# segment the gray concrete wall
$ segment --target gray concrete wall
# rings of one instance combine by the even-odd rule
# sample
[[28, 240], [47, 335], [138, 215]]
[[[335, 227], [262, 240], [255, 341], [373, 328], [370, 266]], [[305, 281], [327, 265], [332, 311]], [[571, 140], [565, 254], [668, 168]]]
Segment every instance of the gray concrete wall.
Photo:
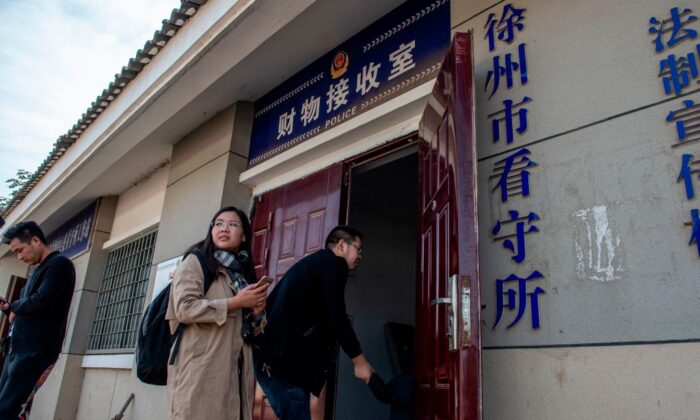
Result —
[[697, 361], [700, 356], [700, 346], [696, 343], [682, 344], [565, 348], [517, 349], [489, 350], [483, 354], [484, 378], [484, 419], [552, 419], [563, 420], [618, 419], [659, 419], [692, 420], [698, 418], [697, 378], [700, 374]]
[[136, 395], [124, 413], [124, 419], [167, 419], [165, 387], [142, 384], [136, 377], [132, 370], [124, 369], [86, 369], [82, 388], [79, 392], [80, 398], [80, 405], [76, 419], [110, 419], [117, 415], [132, 392]]
[[[453, 31], [473, 30], [476, 97], [477, 146], [479, 178], [480, 257], [483, 315], [484, 419], [693, 418], [700, 408], [695, 387], [689, 383], [695, 363], [686, 356], [700, 350], [700, 327], [696, 324], [700, 286], [696, 280], [698, 256], [695, 246], [688, 246], [690, 209], [698, 207], [697, 200], [687, 200], [682, 184], [676, 183], [683, 153], [693, 153], [693, 146], [670, 148], [677, 139], [674, 126], [664, 120], [670, 110], [681, 108], [682, 99], [700, 100], [698, 85], [684, 91], [684, 98], [664, 94], [658, 63], [670, 53], [680, 55], [695, 51], [698, 38], [656, 55], [648, 21], [653, 16], [668, 20], [671, 7], [690, 8], [700, 16], [700, 8], [696, 1], [588, 1], [560, 0], [553, 2], [527, 0], [510, 2], [514, 7], [527, 9], [524, 26], [511, 46], [497, 42], [496, 51], [489, 51], [484, 27], [491, 12], [499, 17], [507, 1], [452, 1]], [[502, 322], [494, 328], [497, 306], [496, 280], [515, 274], [524, 278], [536, 269], [545, 276], [528, 286], [528, 293], [538, 286], [546, 292], [539, 298], [541, 329], [532, 329], [529, 305], [519, 324], [505, 328], [517, 315], [505, 308]], [[516, 196], [503, 203], [494, 188], [496, 180], [490, 179], [496, 162], [525, 146], [538, 166], [530, 169], [530, 197]], [[535, 224], [541, 231], [526, 236], [527, 259], [519, 265], [490, 231], [498, 220], [508, 220], [508, 210], [518, 210], [521, 216], [535, 211], [541, 218]], [[512, 89], [501, 86], [492, 99], [485, 87], [493, 57], [515, 52], [518, 44], [526, 43], [528, 83], [521, 86], [518, 72]], [[502, 109], [505, 99], [519, 100], [529, 95], [528, 130], [508, 145], [504, 138], [493, 143], [489, 115]]]
[[[153, 261], [154, 265], [182, 254], [191, 245], [204, 238], [211, 216], [223, 205], [235, 205], [247, 210], [250, 199], [250, 190], [238, 184], [238, 175], [244, 169], [247, 162], [247, 152], [252, 114], [250, 104], [237, 104], [223, 111], [189, 135], [174, 147], [172, 157], [166, 194]], [[247, 131], [241, 128], [235, 129], [239, 124], [248, 127]], [[240, 112], [237, 116], [237, 108]]]

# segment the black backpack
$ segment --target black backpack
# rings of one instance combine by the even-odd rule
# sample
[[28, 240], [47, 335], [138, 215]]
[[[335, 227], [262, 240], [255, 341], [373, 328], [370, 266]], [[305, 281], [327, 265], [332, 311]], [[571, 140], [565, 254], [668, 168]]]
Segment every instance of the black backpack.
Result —
[[[168, 364], [174, 364], [179, 349], [180, 339], [186, 324], [179, 324], [175, 333], [171, 335], [168, 322], [165, 318], [172, 284], [168, 284], [146, 308], [139, 326], [137, 338], [137, 345], [135, 353], [137, 377], [144, 383], [155, 385], [166, 385]], [[204, 291], [205, 295], [216, 276], [209, 270], [205, 262], [204, 255], [199, 251], [192, 252], [197, 258], [204, 273]], [[171, 347], [173, 349], [172, 356], [168, 359]]]

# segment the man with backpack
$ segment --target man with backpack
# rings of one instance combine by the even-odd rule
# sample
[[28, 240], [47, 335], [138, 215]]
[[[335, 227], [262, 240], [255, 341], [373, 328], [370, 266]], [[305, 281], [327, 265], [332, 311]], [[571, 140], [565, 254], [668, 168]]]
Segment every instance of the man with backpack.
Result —
[[61, 349], [66, 330], [67, 319], [75, 283], [75, 268], [70, 259], [49, 248], [44, 234], [35, 222], [28, 221], [19, 223], [6, 231], [1, 241], [24, 262], [36, 267], [21, 292], [20, 298], [10, 303], [0, 297], [0, 309], [9, 316], [12, 323], [12, 336], [9, 355], [6, 359], [0, 379], [0, 420], [17, 420], [22, 405], [26, 402], [41, 376], [57, 359]]

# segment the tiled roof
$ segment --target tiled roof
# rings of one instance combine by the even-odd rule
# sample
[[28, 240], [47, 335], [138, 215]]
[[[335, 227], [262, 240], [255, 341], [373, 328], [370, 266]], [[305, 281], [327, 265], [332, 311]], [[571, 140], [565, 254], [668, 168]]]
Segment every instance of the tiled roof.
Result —
[[87, 129], [123, 90], [176, 34], [208, 0], [181, 0], [180, 7], [173, 10], [169, 18], [163, 20], [161, 28], [155, 31], [152, 39], [148, 41], [144, 45], [115, 76], [114, 81], [109, 84], [96, 99], [73, 127], [65, 134], [60, 136], [54, 144], [52, 150], [24, 186], [11, 197], [11, 201], [4, 210], [3, 215], [11, 213], [69, 148], [79, 139], [83, 132]]

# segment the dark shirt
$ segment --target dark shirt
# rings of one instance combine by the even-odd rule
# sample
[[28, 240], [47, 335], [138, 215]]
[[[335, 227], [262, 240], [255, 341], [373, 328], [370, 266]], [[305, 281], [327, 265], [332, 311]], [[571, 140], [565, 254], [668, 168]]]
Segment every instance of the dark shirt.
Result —
[[273, 375], [281, 377], [293, 385], [302, 387], [315, 395], [319, 394], [326, 380], [327, 372], [333, 356], [333, 348], [337, 342], [346, 354], [352, 359], [363, 352], [346, 313], [344, 293], [348, 272], [347, 262], [342, 258], [338, 257], [330, 250], [324, 249], [304, 257], [290, 268], [269, 296], [266, 309], [268, 323], [263, 334], [259, 338], [255, 357], [271, 366]]
[[21, 292], [20, 298], [11, 303], [11, 311], [15, 313], [15, 318], [12, 330], [12, 353], [38, 352], [59, 355], [64, 338], [68, 314], [75, 284], [75, 270], [72, 261], [58, 252], [52, 252], [45, 260], [36, 267], [29, 280]]

